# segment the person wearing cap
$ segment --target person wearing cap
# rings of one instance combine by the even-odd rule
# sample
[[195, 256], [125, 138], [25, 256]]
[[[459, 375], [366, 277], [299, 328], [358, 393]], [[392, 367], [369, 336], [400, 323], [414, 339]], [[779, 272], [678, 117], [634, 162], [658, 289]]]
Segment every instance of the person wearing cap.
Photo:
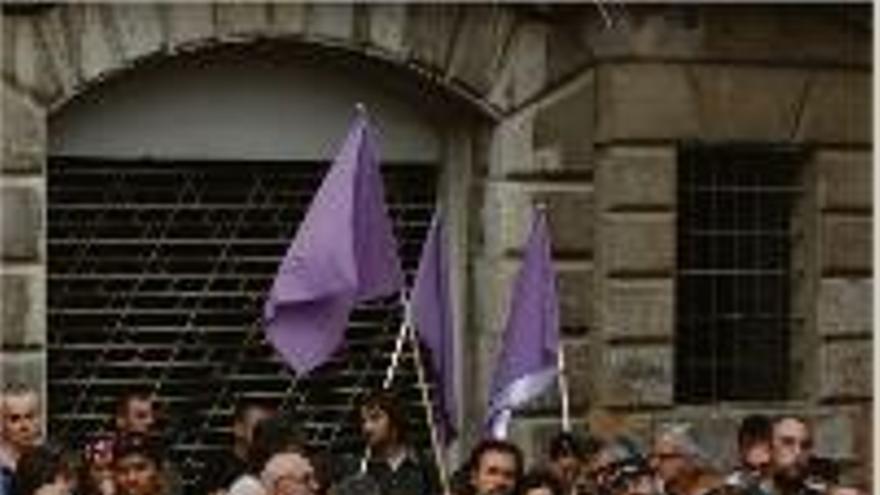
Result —
[[129, 433], [118, 436], [114, 441], [113, 462], [114, 478], [118, 495], [168, 495], [168, 481], [164, 471], [165, 459], [161, 445], [155, 437], [142, 433]]
[[714, 469], [710, 460], [697, 443], [688, 424], [673, 424], [664, 426], [654, 440], [650, 458], [650, 466], [656, 472], [656, 476], [661, 486], [662, 493], [666, 495], [707, 495], [721, 492], [724, 480]]

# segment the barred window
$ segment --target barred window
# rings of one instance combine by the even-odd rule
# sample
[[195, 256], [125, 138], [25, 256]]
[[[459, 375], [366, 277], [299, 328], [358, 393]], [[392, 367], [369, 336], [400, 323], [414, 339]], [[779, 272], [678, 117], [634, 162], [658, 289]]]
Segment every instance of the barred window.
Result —
[[790, 397], [792, 338], [801, 322], [792, 305], [793, 278], [799, 270], [793, 266], [793, 210], [801, 191], [799, 177], [803, 160], [801, 151], [789, 148], [741, 144], [711, 145], [689, 143], [680, 147], [678, 186], [676, 302], [676, 401], [684, 403], [703, 403], [727, 400], [782, 400]]

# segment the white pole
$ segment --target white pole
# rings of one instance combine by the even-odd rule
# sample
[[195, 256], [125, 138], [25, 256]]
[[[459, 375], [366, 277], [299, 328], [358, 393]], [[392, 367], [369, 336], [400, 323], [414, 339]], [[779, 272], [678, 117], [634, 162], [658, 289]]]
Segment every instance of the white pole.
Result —
[[560, 344], [560, 348], [558, 350], [558, 382], [560, 398], [561, 398], [562, 428], [564, 432], [571, 432], [571, 427], [569, 399], [567, 380], [565, 373], [564, 347]]

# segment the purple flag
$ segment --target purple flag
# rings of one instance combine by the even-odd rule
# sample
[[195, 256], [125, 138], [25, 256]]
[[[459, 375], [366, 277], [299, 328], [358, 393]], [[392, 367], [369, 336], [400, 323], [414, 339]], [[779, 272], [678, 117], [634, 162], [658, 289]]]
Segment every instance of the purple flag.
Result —
[[411, 304], [413, 317], [420, 339], [429, 350], [438, 392], [440, 415], [439, 430], [442, 441], [447, 444], [453, 440], [456, 434], [455, 427], [457, 423], [454, 375], [454, 359], [455, 353], [452, 314], [448, 279], [449, 263], [446, 248], [442, 214], [438, 211], [434, 218], [422, 251], [419, 265], [412, 292]]
[[264, 307], [264, 317], [268, 339], [287, 362], [299, 375], [307, 373], [327, 360], [342, 343], [350, 311], [355, 303], [392, 294], [403, 286], [403, 278], [397, 253], [397, 246], [384, 203], [384, 191], [371, 133], [366, 116], [362, 110], [355, 120], [343, 145], [316, 194], [279, 268]]
[[559, 329], [558, 301], [549, 240], [544, 212], [539, 209], [534, 211], [532, 228], [526, 245], [523, 263], [514, 286], [501, 350], [493, 377], [486, 426], [494, 438], [506, 438], [508, 422], [513, 410], [537, 396], [548, 386], [554, 383], [558, 369]]

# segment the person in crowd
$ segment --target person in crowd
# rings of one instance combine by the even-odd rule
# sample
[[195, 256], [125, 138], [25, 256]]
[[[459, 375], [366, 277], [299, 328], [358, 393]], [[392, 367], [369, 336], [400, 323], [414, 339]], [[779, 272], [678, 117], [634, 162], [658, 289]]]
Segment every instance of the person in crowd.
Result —
[[571, 432], [560, 432], [552, 438], [549, 444], [548, 454], [549, 460], [547, 467], [549, 473], [555, 477], [559, 484], [563, 494], [570, 495], [575, 494], [576, 484], [582, 473], [585, 458], [585, 445], [581, 437]]
[[108, 435], [101, 435], [86, 444], [83, 454], [83, 460], [80, 471], [80, 486], [77, 495], [116, 495], [113, 466], [113, 459], [114, 439]]
[[545, 469], [539, 469], [530, 471], [524, 475], [518, 486], [516, 493], [519, 495], [563, 495], [563, 488], [557, 475]]
[[774, 495], [810, 495], [822, 493], [823, 489], [811, 483], [811, 469], [810, 461], [813, 451], [812, 434], [810, 426], [803, 418], [791, 415], [784, 415], [775, 419], [772, 424], [771, 459], [771, 468], [772, 476], [768, 492]]
[[265, 495], [267, 490], [261, 481], [261, 475], [270, 459], [277, 454], [288, 452], [301, 453], [305, 451], [305, 438], [302, 432], [287, 415], [272, 415], [257, 422], [254, 428], [252, 439], [247, 455], [247, 465], [244, 473], [234, 480], [229, 487], [228, 491], [229, 495]]
[[[365, 441], [367, 449], [366, 467], [365, 471], [349, 474], [349, 478], [366, 477], [371, 480], [362, 480], [361, 485], [375, 484], [375, 491], [382, 495], [429, 495], [439, 492], [439, 481], [433, 464], [422, 456], [409, 442], [407, 422], [401, 405], [392, 391], [379, 390], [368, 393], [360, 402], [358, 408], [361, 434]], [[346, 485], [350, 485], [354, 481], [347, 480]]]
[[119, 435], [115, 438], [113, 448], [113, 469], [117, 495], [168, 495], [168, 479], [165, 469], [166, 461], [161, 442], [154, 436], [137, 432]]
[[11, 493], [13, 477], [20, 457], [28, 450], [37, 447], [42, 439], [42, 434], [39, 420], [40, 414], [40, 406], [38, 396], [35, 390], [22, 385], [13, 384], [5, 387], [0, 395], [0, 495], [7, 495]]
[[472, 495], [506, 495], [514, 493], [522, 476], [523, 468], [523, 455], [519, 447], [512, 443], [503, 440], [489, 439], [484, 439], [474, 447], [467, 463], [469, 470], [469, 479], [468, 492]]
[[698, 445], [688, 425], [682, 424], [673, 424], [664, 426], [655, 438], [650, 458], [650, 466], [656, 473], [656, 477], [661, 487], [662, 493], [669, 495], [705, 495], [721, 493], [724, 479], [712, 468], [711, 461]]
[[282, 452], [272, 456], [269, 460], [261, 473], [261, 482], [266, 491], [267, 495], [318, 495], [322, 490], [318, 474], [310, 458], [303, 452]]
[[155, 405], [155, 396], [147, 390], [132, 390], [121, 396], [117, 402], [114, 419], [116, 431], [123, 434], [132, 433], [152, 434], [156, 432], [158, 417]]
[[612, 476], [616, 467], [627, 460], [639, 456], [639, 450], [634, 442], [625, 436], [617, 436], [603, 441], [597, 438], [592, 438], [589, 444], [589, 452], [584, 469], [583, 484], [578, 490], [582, 493], [594, 494], [599, 493], [607, 493], [610, 485]]
[[44, 444], [24, 451], [18, 460], [16, 472], [12, 484], [12, 495], [69, 495], [74, 494], [77, 486], [77, 473], [75, 456], [56, 445]]
[[202, 476], [200, 494], [210, 494], [225, 491], [235, 480], [246, 472], [247, 466], [248, 453], [251, 447], [255, 425], [264, 419], [271, 417], [274, 413], [274, 407], [266, 402], [257, 400], [242, 400], [236, 405], [233, 415], [232, 433], [233, 437], [232, 450], [224, 450], [214, 458], [209, 460], [205, 471]]
[[726, 485], [741, 492], [756, 495], [766, 493], [769, 480], [769, 472], [771, 457], [772, 421], [768, 416], [760, 414], [753, 414], [745, 417], [741, 422], [737, 432], [738, 465], [725, 480]]
[[656, 495], [656, 485], [653, 473], [646, 459], [639, 455], [632, 455], [622, 460], [615, 462], [608, 467], [608, 474], [600, 492], [612, 495]]

